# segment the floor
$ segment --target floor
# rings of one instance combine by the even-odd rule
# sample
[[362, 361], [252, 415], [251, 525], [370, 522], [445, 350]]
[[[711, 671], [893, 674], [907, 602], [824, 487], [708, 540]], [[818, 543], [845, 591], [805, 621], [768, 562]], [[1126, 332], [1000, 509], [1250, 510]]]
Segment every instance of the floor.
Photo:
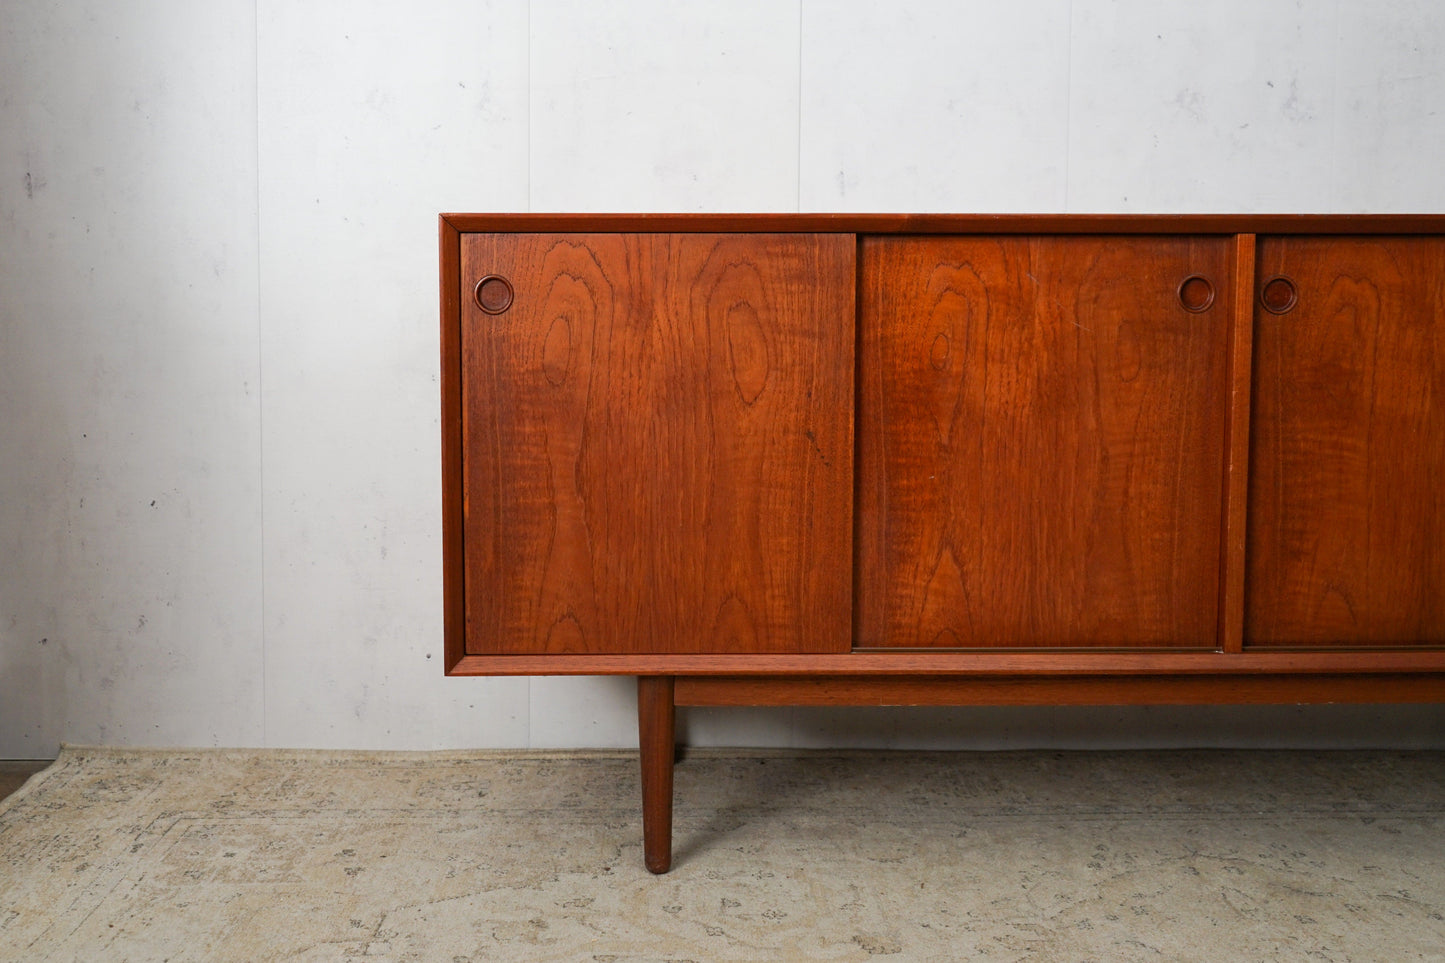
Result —
[[41, 771], [52, 763], [48, 760], [0, 760], [0, 801], [20, 788], [31, 775]]
[[673, 872], [655, 877], [642, 868], [636, 752], [490, 752], [390, 753], [255, 750], [70, 750], [26, 788], [0, 804], [0, 961], [346, 959], [651, 963], [664, 960], [986, 960], [1046, 963], [1308, 959], [1338, 963], [1440, 961], [1445, 939], [1445, 752], [1227, 752], [1223, 751], [927, 753], [696, 751], [677, 767]]

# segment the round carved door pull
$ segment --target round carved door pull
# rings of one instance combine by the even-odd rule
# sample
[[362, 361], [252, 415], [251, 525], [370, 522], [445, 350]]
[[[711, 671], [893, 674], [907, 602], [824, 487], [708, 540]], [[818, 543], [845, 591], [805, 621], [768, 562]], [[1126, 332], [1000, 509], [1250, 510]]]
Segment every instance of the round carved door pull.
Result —
[[1278, 315], [1286, 313], [1295, 307], [1299, 298], [1296, 284], [1288, 277], [1281, 275], [1268, 279], [1261, 287], [1260, 296], [1261, 305], [1268, 311]]
[[1214, 286], [1209, 280], [1201, 275], [1194, 274], [1187, 277], [1180, 283], [1177, 293], [1181, 305], [1188, 311], [1192, 313], [1201, 313], [1207, 310], [1213, 303], [1215, 296]]
[[510, 306], [513, 300], [513, 288], [506, 279], [497, 275], [487, 275], [478, 281], [474, 289], [474, 298], [479, 308], [487, 314], [496, 315], [505, 312]]

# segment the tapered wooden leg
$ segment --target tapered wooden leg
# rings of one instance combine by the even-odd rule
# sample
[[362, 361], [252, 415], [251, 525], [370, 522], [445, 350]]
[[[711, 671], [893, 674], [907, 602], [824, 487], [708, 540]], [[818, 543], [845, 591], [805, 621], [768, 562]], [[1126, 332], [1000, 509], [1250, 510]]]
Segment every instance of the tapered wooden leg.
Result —
[[638, 678], [639, 732], [643, 802], [644, 860], [648, 870], [656, 874], [668, 872], [671, 862], [673, 786], [675, 735], [674, 681], [671, 675]]

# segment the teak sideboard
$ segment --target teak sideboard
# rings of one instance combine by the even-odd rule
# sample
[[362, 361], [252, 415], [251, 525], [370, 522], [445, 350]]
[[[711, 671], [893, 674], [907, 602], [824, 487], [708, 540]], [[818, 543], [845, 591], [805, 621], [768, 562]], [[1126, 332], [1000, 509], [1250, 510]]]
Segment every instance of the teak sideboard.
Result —
[[670, 866], [675, 705], [1436, 702], [1445, 697], [1445, 216], [526, 215], [443, 214], [440, 221], [445, 665], [448, 675], [626, 674], [638, 676], [645, 864], [656, 873]]

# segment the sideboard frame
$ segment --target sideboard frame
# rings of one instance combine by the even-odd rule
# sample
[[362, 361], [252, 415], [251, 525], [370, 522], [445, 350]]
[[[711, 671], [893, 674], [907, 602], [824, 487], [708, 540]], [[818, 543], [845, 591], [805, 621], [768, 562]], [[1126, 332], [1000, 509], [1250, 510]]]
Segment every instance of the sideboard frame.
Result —
[[[1248, 650], [1244, 644], [1245, 560], [1256, 240], [1258, 235], [1445, 235], [1445, 215], [1314, 215], [658, 214], [441, 214], [439, 218], [440, 262], [444, 669], [448, 676], [629, 675], [638, 677], [646, 866], [655, 873], [670, 867], [675, 706], [878, 705], [991, 705], [1427, 703], [1445, 702], [1445, 646]], [[1215, 235], [1233, 237], [1234, 289], [1223, 293], [1232, 308], [1228, 345], [1227, 406], [1220, 561], [1218, 638], [1214, 647], [1189, 650], [855, 650], [844, 654], [752, 655], [478, 655], [466, 653], [462, 395], [460, 237], [471, 232], [796, 232], [864, 235], [953, 234]]]

